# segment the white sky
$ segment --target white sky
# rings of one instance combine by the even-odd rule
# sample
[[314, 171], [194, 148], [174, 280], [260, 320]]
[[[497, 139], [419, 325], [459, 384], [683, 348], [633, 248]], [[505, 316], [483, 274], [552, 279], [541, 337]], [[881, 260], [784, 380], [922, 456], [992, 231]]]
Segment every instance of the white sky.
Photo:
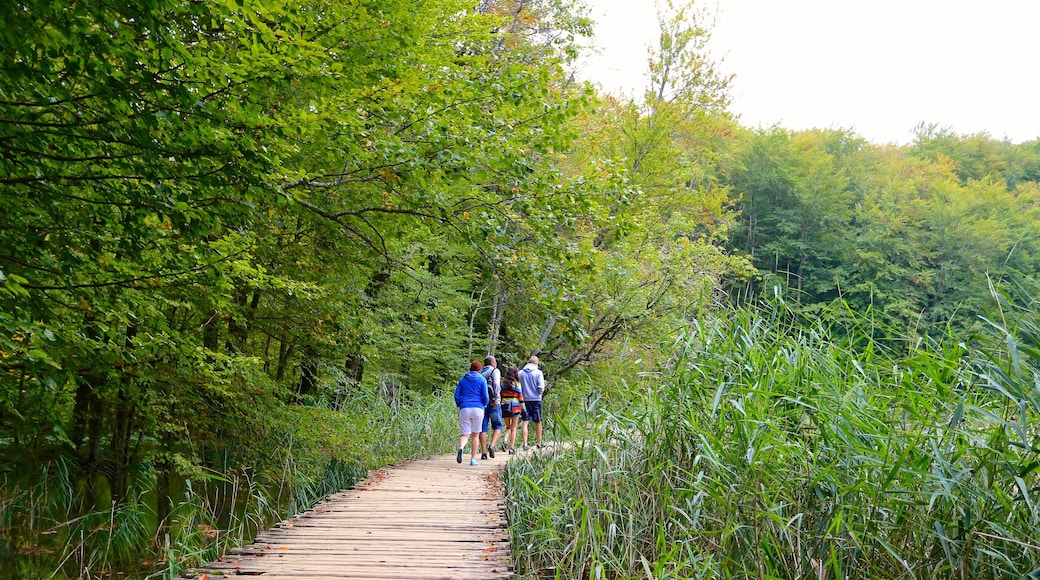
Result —
[[[731, 109], [747, 127], [779, 125], [793, 130], [816, 127], [850, 129], [874, 143], [908, 143], [913, 137], [912, 128], [920, 122], [934, 123], [962, 134], [984, 133], [1018, 143], [1040, 137], [1040, 0], [705, 0], [696, 6], [719, 6], [710, 47], [723, 72], [735, 74]], [[641, 93], [647, 58], [646, 46], [657, 39], [655, 0], [585, 0], [598, 24], [595, 42], [602, 52], [588, 59], [578, 74], [612, 92]]]

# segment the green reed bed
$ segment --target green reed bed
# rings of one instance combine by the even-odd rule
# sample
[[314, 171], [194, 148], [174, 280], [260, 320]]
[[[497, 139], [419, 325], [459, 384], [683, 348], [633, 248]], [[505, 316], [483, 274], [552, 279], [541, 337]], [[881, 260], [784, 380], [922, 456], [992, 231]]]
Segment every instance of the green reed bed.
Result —
[[779, 310], [764, 314], [746, 312], [709, 326], [694, 326], [675, 347], [674, 364], [660, 376], [647, 378], [639, 411], [622, 414], [602, 413], [587, 439], [549, 457], [511, 464], [507, 471], [510, 521], [519, 569], [525, 577], [598, 578], [1016, 578], [1040, 572], [1038, 455], [1040, 451], [1040, 353], [1035, 316], [1009, 332], [1003, 324], [990, 326], [996, 339], [976, 356], [958, 345], [886, 349], [853, 319], [830, 327], [806, 324]]

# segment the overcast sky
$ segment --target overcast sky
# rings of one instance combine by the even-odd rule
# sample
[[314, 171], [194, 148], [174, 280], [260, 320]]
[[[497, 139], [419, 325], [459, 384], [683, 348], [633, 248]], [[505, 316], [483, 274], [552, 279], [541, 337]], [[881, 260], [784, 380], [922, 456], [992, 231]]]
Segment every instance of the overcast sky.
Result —
[[[1040, 0], [718, 0], [717, 21], [710, 45], [723, 70], [735, 75], [732, 110], [746, 127], [778, 125], [792, 129], [827, 127], [851, 129], [874, 143], [907, 143], [913, 138], [912, 128], [920, 122], [935, 123], [963, 134], [982, 132], [1017, 142], [1040, 139]], [[613, 92], [641, 92], [646, 64], [646, 46], [657, 38], [655, 0], [585, 0], [598, 24], [595, 42], [602, 50], [583, 65], [581, 75]], [[714, 6], [713, 0], [697, 5]]]

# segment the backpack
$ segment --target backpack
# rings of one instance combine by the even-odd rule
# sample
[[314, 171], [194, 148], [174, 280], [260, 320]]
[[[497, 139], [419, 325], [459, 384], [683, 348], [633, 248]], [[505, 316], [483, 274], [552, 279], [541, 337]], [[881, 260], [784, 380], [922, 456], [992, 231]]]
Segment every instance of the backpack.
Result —
[[485, 367], [481, 374], [487, 382], [489, 404], [494, 401], [495, 397], [492, 378], [496, 369], [495, 367]]

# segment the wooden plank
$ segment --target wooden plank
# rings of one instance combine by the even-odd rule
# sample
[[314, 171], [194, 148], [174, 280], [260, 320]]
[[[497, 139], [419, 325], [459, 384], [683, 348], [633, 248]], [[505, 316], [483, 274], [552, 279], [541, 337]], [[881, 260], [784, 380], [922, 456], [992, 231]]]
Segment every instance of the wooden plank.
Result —
[[228, 555], [188, 574], [189, 579], [206, 573], [211, 580], [222, 575], [261, 576], [268, 580], [287, 578], [314, 580], [341, 578], [369, 578], [376, 580], [478, 579], [513, 578], [512, 559], [499, 472], [507, 457], [484, 462], [477, 467], [455, 464], [455, 455], [444, 455], [373, 471], [366, 480], [350, 488], [329, 495], [323, 502], [259, 534], [253, 544], [232, 550]]

